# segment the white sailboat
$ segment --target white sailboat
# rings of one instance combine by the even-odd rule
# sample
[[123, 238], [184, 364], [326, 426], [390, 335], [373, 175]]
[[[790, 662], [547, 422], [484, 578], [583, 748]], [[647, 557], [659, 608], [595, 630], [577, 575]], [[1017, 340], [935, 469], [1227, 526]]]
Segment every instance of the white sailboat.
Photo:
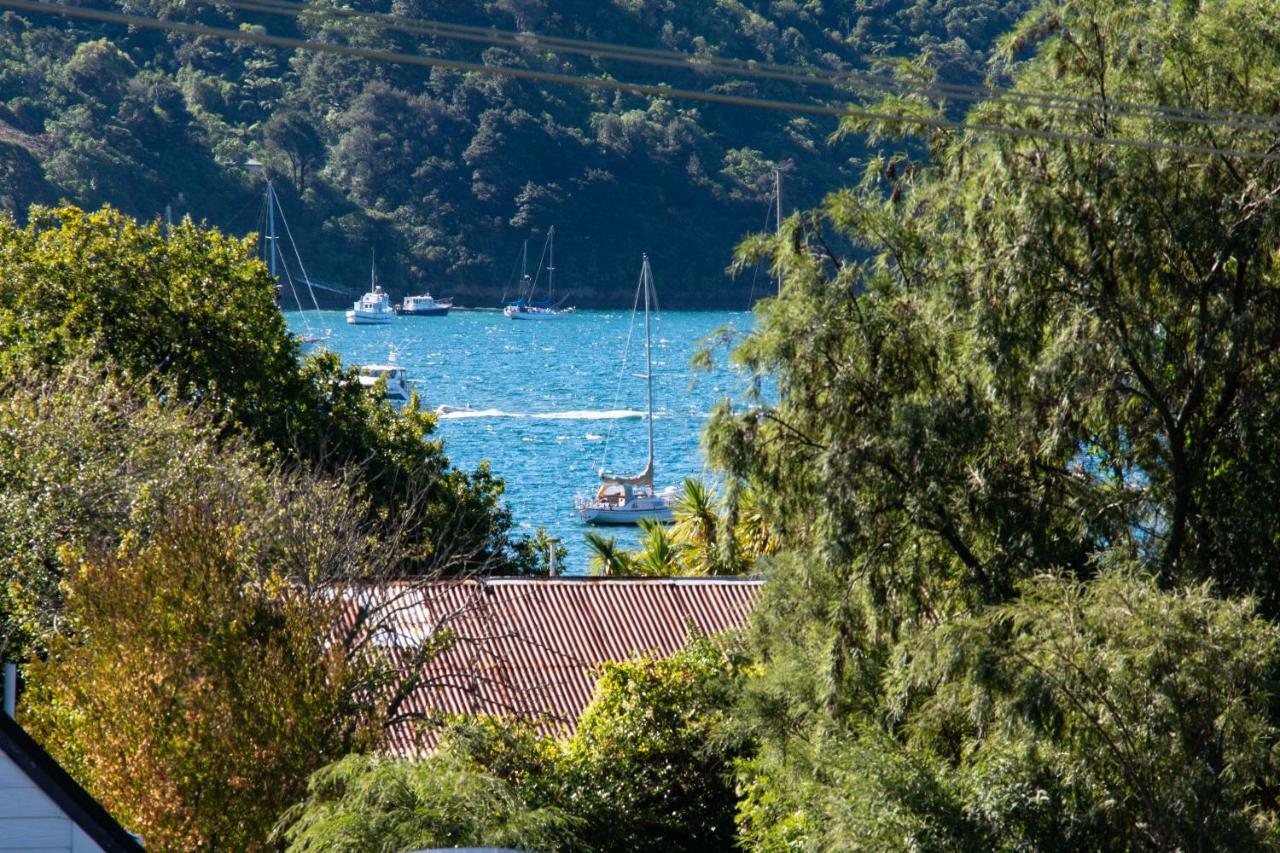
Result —
[[575, 502], [575, 509], [584, 522], [593, 524], [610, 525], [637, 525], [643, 520], [666, 522], [673, 520], [677, 489], [672, 486], [657, 492], [654, 487], [653, 379], [651, 351], [650, 314], [652, 275], [646, 254], [643, 259], [640, 286], [644, 289], [648, 444], [647, 466], [638, 474], [633, 476], [612, 475], [600, 472], [600, 485], [594, 497], [579, 497]]
[[396, 313], [391, 304], [389, 295], [377, 284], [376, 275], [376, 269], [371, 263], [371, 290], [354, 303], [352, 309], [346, 312], [346, 319], [349, 324], [364, 325], [383, 324], [390, 323], [396, 317]]
[[534, 301], [533, 291], [536, 286], [536, 278], [531, 281], [527, 271], [527, 241], [525, 242], [522, 255], [522, 265], [521, 288], [518, 298], [504, 307], [504, 316], [514, 320], [550, 320], [559, 318], [573, 312], [574, 308], [563, 308], [551, 302], [554, 280], [554, 239], [555, 227], [549, 228], [545, 250], [550, 258], [547, 268], [548, 278], [547, 300], [543, 301]]

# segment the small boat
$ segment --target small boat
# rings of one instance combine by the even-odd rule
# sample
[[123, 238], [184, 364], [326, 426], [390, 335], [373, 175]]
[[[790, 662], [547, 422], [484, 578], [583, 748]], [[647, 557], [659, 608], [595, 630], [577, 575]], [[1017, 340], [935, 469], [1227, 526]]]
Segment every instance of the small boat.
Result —
[[377, 388], [379, 382], [385, 379], [384, 398], [398, 409], [407, 404], [412, 393], [410, 388], [406, 370], [397, 363], [396, 352], [389, 353], [388, 363], [363, 365], [359, 369], [358, 378], [361, 386], [372, 389]]
[[352, 309], [346, 312], [346, 319], [349, 324], [384, 324], [392, 322], [396, 315], [391, 305], [389, 297], [381, 287], [376, 284], [371, 291], [364, 294], [361, 299], [355, 302]]
[[376, 273], [376, 262], [371, 259], [371, 290], [363, 295], [360, 299], [353, 304], [353, 309], [346, 312], [346, 319], [349, 324], [384, 324], [392, 322], [396, 315], [388, 294], [377, 284]]
[[429, 293], [423, 295], [406, 296], [397, 313], [409, 316], [446, 316], [453, 305], [451, 300], [435, 300]]
[[639, 474], [632, 476], [608, 475], [602, 470], [599, 475], [601, 483], [593, 497], [580, 497], [575, 500], [575, 510], [584, 522], [601, 525], [635, 525], [644, 520], [668, 522], [673, 520], [677, 491], [674, 486], [658, 491], [654, 487], [653, 380], [651, 355], [650, 312], [652, 276], [646, 254], [643, 259], [640, 284], [644, 291], [645, 321], [645, 346], [647, 393], [648, 451], [646, 467]]
[[[549, 229], [543, 255], [548, 258], [547, 272], [548, 276], [547, 299], [543, 301], [534, 301], [534, 291], [537, 285], [537, 274], [531, 279], [527, 272], [527, 240], [522, 251], [522, 269], [520, 295], [516, 300], [504, 305], [504, 316], [514, 320], [548, 320], [557, 319], [573, 312], [573, 307], [565, 308], [552, 303], [551, 298], [554, 280], [554, 225]], [[539, 259], [539, 275], [542, 267]]]

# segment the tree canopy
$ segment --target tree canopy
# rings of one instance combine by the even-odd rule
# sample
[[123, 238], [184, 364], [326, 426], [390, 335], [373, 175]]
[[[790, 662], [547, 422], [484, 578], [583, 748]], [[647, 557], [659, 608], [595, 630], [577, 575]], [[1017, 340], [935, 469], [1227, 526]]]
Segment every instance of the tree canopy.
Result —
[[[502, 486], [483, 466], [471, 473], [451, 468], [440, 441], [433, 439], [435, 416], [413, 409], [398, 413], [369, 395], [331, 352], [301, 360], [297, 340], [288, 333], [275, 302], [275, 285], [250, 243], [186, 221], [173, 227], [140, 223], [110, 208], [90, 213], [67, 207], [35, 209], [27, 226], [0, 221], [0, 263], [7, 273], [0, 285], [0, 375], [22, 385], [37, 375], [50, 375], [73, 362], [90, 371], [116, 372], [164, 401], [195, 405], [222, 435], [255, 445], [266, 459], [331, 473], [358, 468], [362, 495], [370, 501], [370, 513], [413, 518], [417, 534], [405, 546], [404, 569], [408, 572], [446, 567], [453, 573], [507, 565], [518, 572], [529, 565], [529, 557], [506, 540], [511, 517], [501, 502]], [[56, 427], [39, 436], [16, 424], [14, 441], [57, 441]], [[49, 458], [52, 466], [82, 457], [86, 448], [71, 448], [65, 458]]]
[[[8, 177], [2, 196], [13, 213], [63, 197], [87, 209], [109, 203], [145, 220], [172, 210], [240, 235], [258, 228], [262, 181], [244, 165], [256, 159], [273, 175], [309, 271], [326, 282], [361, 282], [371, 245], [376, 246], [384, 280], [395, 295], [426, 285], [472, 304], [494, 304], [502, 295], [522, 238], [559, 228], [560, 282], [579, 304], [630, 305], [630, 259], [659, 245], [674, 258], [664, 297], [669, 305], [746, 307], [753, 294], [723, 277], [724, 261], [741, 235], [761, 225], [775, 167], [785, 170], [787, 206], [814, 204], [828, 187], [851, 181], [854, 146], [825, 146], [835, 122], [409, 66], [7, 12], [0, 19], [0, 172]], [[706, 4], [647, 0], [422, 3], [366, 0], [343, 8], [503, 30], [526, 29], [551, 35], [824, 69], [878, 67], [923, 51], [952, 81], [978, 81], [994, 39], [1014, 21], [1030, 0], [891, 0], [854, 4], [744, 0]], [[791, 98], [830, 95], [776, 80], [737, 80], [536, 50], [520, 51], [388, 30], [348, 17], [263, 15], [215, 5], [148, 1], [129, 4], [128, 11], [225, 28], [254, 27], [268, 32], [377, 49], [594, 77], [689, 86], [740, 95]]]
[[[792, 841], [823, 848], [843, 832], [853, 846], [1183, 848], [1232, 837], [1244, 846], [1274, 844], [1270, 758], [1271, 622], [1280, 612], [1273, 492], [1277, 477], [1277, 369], [1280, 365], [1278, 164], [1220, 154], [937, 131], [927, 136], [927, 162], [909, 144], [868, 164], [862, 182], [787, 222], [781, 238], [757, 237], [742, 245], [740, 264], [766, 255], [786, 284], [735, 356], [748, 369], [777, 380], [777, 395], [746, 410], [720, 409], [707, 437], [714, 458], [753, 489], [783, 548], [755, 627], [765, 671], [748, 706], [763, 739], [745, 824], [759, 846]], [[1080, 109], [1045, 110], [1010, 99], [977, 106], [970, 120], [1094, 137], [1155, 140], [1176, 146], [1268, 150], [1269, 132], [1243, 123], [1181, 123], [1138, 116], [1110, 105], [1144, 103], [1269, 114], [1280, 65], [1266, 2], [1229, 0], [1193, 4], [1108, 1], [1042, 3], [1004, 39], [998, 55], [1020, 90], [1080, 99]], [[1236, 736], [1247, 729], [1258, 749], [1226, 759]], [[891, 141], [892, 128], [851, 123], [844, 129]], [[891, 106], [937, 111], [939, 104], [907, 98]], [[1200, 705], [1234, 710], [1194, 720]], [[1209, 698], [1218, 688], [1258, 695]], [[1062, 612], [1080, 612], [1080, 622], [1061, 625]], [[972, 677], [990, 689], [966, 693]], [[840, 253], [841, 238], [861, 251]]]

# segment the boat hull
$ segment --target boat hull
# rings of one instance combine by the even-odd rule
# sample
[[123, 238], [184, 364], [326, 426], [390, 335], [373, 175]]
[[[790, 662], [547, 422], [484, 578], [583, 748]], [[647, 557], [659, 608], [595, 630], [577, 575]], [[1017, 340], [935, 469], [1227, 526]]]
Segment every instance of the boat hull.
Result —
[[507, 309], [503, 313], [510, 319], [516, 320], [537, 321], [555, 320], [565, 316], [564, 312], [531, 312]]
[[348, 324], [359, 325], [379, 325], [391, 323], [394, 318], [394, 313], [387, 314], [377, 313], [378, 314], [348, 310], [346, 313], [346, 320]]
[[400, 309], [399, 314], [406, 316], [442, 317], [447, 315], [450, 309], [447, 307], [443, 308], [423, 309]]
[[674, 521], [674, 509], [670, 506], [638, 508], [625, 507], [621, 508], [613, 507], [591, 506], [579, 506], [577, 510], [580, 517], [585, 523], [603, 526], [636, 526], [647, 519], [661, 523], [668, 523]]

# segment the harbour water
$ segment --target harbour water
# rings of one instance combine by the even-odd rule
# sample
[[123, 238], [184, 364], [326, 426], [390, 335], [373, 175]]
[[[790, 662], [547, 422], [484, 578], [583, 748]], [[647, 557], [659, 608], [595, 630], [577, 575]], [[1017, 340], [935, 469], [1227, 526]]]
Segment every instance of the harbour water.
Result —
[[[568, 548], [566, 571], [585, 572], [589, 555], [583, 538], [587, 528], [573, 511], [574, 494], [594, 492], [599, 468], [630, 475], [644, 467], [646, 449], [643, 314], [633, 317], [630, 311], [581, 311], [547, 322], [511, 321], [499, 311], [454, 311], [444, 318], [400, 317], [386, 326], [348, 326], [341, 311], [285, 313], [291, 329], [299, 334], [331, 329], [327, 346], [349, 364], [383, 363], [394, 349], [428, 411], [442, 405], [473, 410], [441, 415], [437, 431], [453, 464], [468, 471], [487, 460], [493, 472], [506, 481], [506, 497], [520, 534], [543, 527]], [[652, 317], [655, 412], [656, 486], [679, 485], [685, 477], [707, 475], [700, 435], [714, 403], [727, 396], [741, 402], [746, 384], [720, 353], [711, 372], [695, 371], [689, 363], [707, 336], [723, 328], [749, 330], [752, 315], [745, 312], [665, 312]], [[605, 528], [628, 548], [639, 542], [636, 528]]]

